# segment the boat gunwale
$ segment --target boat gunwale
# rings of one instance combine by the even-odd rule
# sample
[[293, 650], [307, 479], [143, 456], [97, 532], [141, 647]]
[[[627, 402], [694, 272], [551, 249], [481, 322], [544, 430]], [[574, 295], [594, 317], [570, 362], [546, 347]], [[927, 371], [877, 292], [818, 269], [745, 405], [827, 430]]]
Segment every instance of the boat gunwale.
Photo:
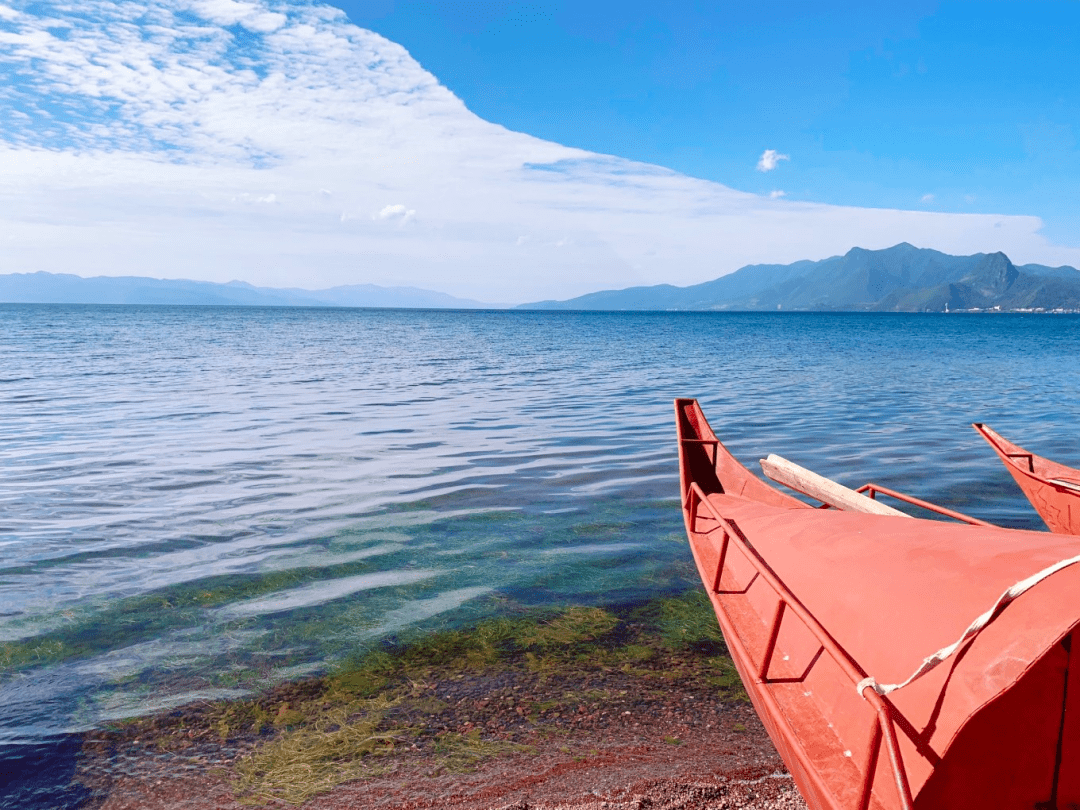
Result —
[[[1057, 467], [1068, 470], [1077, 475], [1077, 482], [1080, 483], [1080, 471], [1030, 451], [1008, 440], [984, 423], [974, 422], [972, 426], [1010, 469], [1038, 482], [1064, 493], [1077, 494], [1076, 485], [1064, 485], [1052, 478], [1041, 474], [1035, 469], [1036, 461], [1048, 466]], [[1028, 468], [1024, 467], [1018, 459], [1028, 458]], [[1016, 452], [1009, 452], [1009, 447], [1015, 448]]]

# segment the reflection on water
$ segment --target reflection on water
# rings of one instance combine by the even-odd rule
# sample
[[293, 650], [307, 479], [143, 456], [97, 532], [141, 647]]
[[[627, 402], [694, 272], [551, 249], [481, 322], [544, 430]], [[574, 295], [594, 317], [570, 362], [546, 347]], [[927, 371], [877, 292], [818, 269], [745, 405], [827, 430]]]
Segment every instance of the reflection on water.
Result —
[[749, 464], [773, 451], [852, 486], [874, 480], [1006, 525], [1039, 528], [1038, 519], [968, 423], [981, 420], [1042, 454], [1080, 465], [1075, 429], [1080, 410], [1080, 319], [1069, 317], [977, 316], [561, 313], [21, 306], [0, 306], [0, 669], [0, 743], [24, 742], [207, 696], [234, 694], [325, 667], [388, 635], [536, 603], [628, 602], [679, 590], [695, 582], [678, 512], [672, 398], [696, 395], [727, 446]]

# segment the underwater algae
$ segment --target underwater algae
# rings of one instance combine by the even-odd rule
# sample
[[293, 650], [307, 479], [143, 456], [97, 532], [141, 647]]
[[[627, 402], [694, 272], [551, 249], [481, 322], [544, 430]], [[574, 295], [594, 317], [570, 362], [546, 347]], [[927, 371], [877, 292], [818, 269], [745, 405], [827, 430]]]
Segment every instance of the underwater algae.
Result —
[[[85, 749], [87, 765], [136, 741], [140, 751], [172, 754], [176, 763], [195, 751], [218, 750], [215, 767], [228, 778], [237, 799], [246, 804], [281, 802], [300, 804], [345, 782], [391, 773], [402, 758], [421, 758], [428, 775], [472, 769], [489, 758], [530, 752], [530, 741], [561, 739], [569, 749], [583, 729], [600, 729], [652, 701], [669, 700], [671, 693], [708, 695], [735, 704], [747, 699], [726, 651], [708, 599], [697, 589], [681, 596], [628, 607], [574, 607], [485, 620], [467, 628], [440, 631], [401, 641], [388, 640], [325, 675], [284, 684], [250, 699], [206, 702], [156, 716], [135, 719], [90, 736]], [[665, 736], [664, 742], [677, 746], [682, 740]]]

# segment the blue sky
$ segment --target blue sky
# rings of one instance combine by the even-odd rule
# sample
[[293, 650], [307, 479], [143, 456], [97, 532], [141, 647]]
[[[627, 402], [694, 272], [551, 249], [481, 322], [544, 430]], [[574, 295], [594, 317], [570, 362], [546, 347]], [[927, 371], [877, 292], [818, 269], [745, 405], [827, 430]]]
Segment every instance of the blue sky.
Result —
[[[789, 198], [850, 205], [1039, 215], [1047, 222], [1047, 235], [1080, 245], [1080, 2], [788, 2], [730, 3], [581, 0], [574, 2], [399, 2], [338, 2], [353, 21], [398, 42], [481, 117], [559, 143], [657, 164], [753, 192], [784, 190]], [[791, 157], [771, 173], [755, 171], [756, 160], [767, 147]]]
[[0, 0], [0, 273], [38, 271], [201, 279], [317, 289], [346, 283], [415, 286], [491, 302], [519, 303], [642, 284], [704, 282], [752, 263], [783, 263], [908, 242], [956, 254], [1003, 250], [1016, 262], [1080, 266], [1080, 224], [1076, 57], [1080, 4], [1026, 3], [712, 5], [689, 3], [356, 2], [337, 7], [306, 0]]

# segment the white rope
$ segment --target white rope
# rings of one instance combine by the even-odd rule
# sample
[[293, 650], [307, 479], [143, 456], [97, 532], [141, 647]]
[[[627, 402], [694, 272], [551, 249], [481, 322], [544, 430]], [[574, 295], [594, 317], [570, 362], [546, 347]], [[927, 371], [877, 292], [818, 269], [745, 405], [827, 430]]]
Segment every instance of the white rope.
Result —
[[1019, 596], [1053, 574], [1069, 566], [1080, 563], [1080, 555], [1059, 562], [1015, 584], [1005, 591], [992, 608], [974, 620], [961, 637], [954, 643], [937, 651], [925, 659], [916, 671], [902, 683], [881, 685], [872, 677], [868, 677], [859, 682], [855, 688], [861, 696], [866, 687], [872, 687], [876, 693], [883, 696], [908, 685], [936, 667], [950, 656], [966, 642], [974, 637], [1002, 612], [1004, 608]]

